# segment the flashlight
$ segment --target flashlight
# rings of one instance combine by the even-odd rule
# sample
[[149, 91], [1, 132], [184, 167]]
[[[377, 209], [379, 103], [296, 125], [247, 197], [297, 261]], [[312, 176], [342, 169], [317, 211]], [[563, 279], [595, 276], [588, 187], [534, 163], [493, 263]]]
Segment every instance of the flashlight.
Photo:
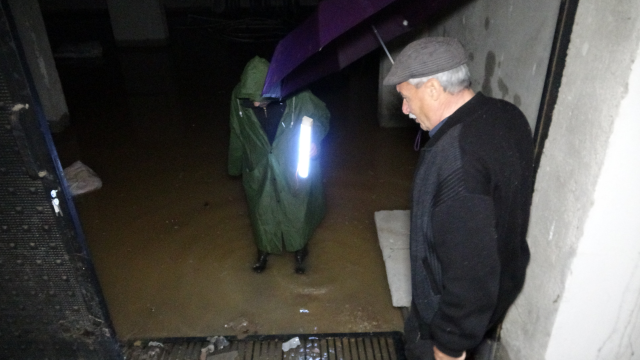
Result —
[[299, 152], [297, 172], [300, 177], [305, 178], [308, 176], [310, 156], [311, 146], [311, 137], [313, 120], [305, 115], [302, 120], [300, 132], [299, 147]]

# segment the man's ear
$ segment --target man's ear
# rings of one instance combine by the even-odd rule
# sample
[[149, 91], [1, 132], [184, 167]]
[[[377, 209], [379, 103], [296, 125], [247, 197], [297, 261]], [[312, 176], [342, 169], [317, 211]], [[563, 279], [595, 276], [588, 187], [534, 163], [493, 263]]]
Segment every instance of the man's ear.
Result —
[[426, 87], [427, 94], [432, 101], [436, 101], [440, 99], [440, 98], [444, 92], [444, 90], [440, 83], [437, 79], [431, 78], [424, 85], [423, 83], [423, 87]]

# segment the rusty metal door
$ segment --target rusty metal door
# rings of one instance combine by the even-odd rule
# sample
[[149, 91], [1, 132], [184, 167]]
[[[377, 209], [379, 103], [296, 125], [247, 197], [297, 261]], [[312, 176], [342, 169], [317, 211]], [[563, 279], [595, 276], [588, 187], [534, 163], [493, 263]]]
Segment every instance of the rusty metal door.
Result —
[[113, 330], [72, 200], [63, 175], [45, 118], [27, 68], [7, 1], [1, 0], [0, 5], [0, 359], [122, 359], [123, 357]]

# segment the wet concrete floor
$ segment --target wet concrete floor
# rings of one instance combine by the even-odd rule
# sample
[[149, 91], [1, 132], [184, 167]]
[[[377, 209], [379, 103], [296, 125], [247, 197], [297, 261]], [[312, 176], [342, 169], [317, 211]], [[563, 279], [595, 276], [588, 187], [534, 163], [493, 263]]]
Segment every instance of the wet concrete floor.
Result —
[[76, 204], [112, 320], [120, 339], [223, 335], [247, 333], [276, 334], [385, 331], [402, 330], [402, 312], [392, 306], [373, 215], [376, 210], [408, 209], [412, 174], [418, 154], [412, 149], [416, 127], [382, 129], [376, 124], [377, 55], [369, 56], [345, 70], [313, 84], [311, 88], [328, 106], [332, 114], [330, 132], [321, 147], [328, 213], [309, 244], [310, 253], [306, 275], [295, 275], [293, 254], [271, 256], [266, 271], [259, 275], [250, 270], [256, 256], [241, 180], [227, 175], [228, 118], [230, 94], [246, 62], [256, 54], [269, 57], [274, 44], [246, 45], [212, 39], [202, 32], [172, 28], [172, 46], [153, 50], [105, 48], [105, 54], [100, 61], [59, 61], [58, 66], [70, 112], [72, 126], [54, 136], [63, 168], [79, 159], [96, 171], [104, 183], [103, 189], [76, 197]]

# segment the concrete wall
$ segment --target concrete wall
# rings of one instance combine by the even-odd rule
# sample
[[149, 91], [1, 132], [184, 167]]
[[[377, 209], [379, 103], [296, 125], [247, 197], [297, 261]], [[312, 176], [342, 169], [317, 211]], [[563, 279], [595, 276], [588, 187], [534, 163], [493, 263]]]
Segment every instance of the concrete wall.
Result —
[[140, 0], [136, 1], [122, 0], [107, 0], [108, 9], [111, 21], [112, 30], [117, 44], [125, 46], [131, 45], [135, 46], [142, 45], [164, 45], [168, 43], [169, 36], [164, 7], [160, 0]]
[[24, 49], [29, 69], [32, 75], [42, 106], [45, 115], [53, 131], [59, 131], [68, 125], [68, 109], [52, 53], [39, 5], [37, 0], [10, 0], [9, 5], [15, 20], [19, 36]]
[[638, 62], [640, 43], [640, 1], [620, 1], [580, 0], [559, 96], [537, 178], [529, 232], [532, 260], [524, 290], [506, 320], [503, 333], [503, 342], [509, 359], [640, 359], [640, 225], [640, 205], [638, 160], [640, 131], [639, 124], [640, 70]]
[[[476, 91], [481, 91], [486, 95], [507, 100], [518, 106], [526, 116], [533, 130], [537, 117], [559, 9], [560, 0], [531, 1], [527, 0], [476, 0], [467, 3], [436, 24], [429, 26], [421, 36], [449, 36], [459, 39], [469, 54], [469, 66], [472, 77], [472, 88]], [[402, 125], [407, 122], [387, 118], [392, 111], [400, 111], [396, 90], [382, 89], [379, 105], [379, 113], [382, 126]], [[387, 75], [389, 64], [385, 59], [381, 65], [381, 75]], [[392, 44], [393, 50], [398, 52], [398, 45], [402, 48], [406, 40], [398, 44]]]

